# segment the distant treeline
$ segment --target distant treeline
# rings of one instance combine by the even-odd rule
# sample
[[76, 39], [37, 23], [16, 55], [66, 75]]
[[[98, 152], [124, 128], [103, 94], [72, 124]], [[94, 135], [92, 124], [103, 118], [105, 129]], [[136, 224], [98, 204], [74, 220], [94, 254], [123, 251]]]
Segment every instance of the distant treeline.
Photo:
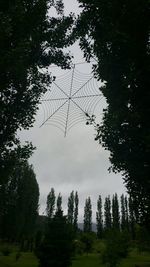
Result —
[[[97, 201], [96, 222], [97, 235], [100, 239], [109, 229], [116, 229], [121, 231], [126, 230], [130, 232], [134, 239], [134, 229], [135, 223], [140, 223], [139, 216], [139, 212], [136, 208], [135, 203], [130, 196], [122, 194], [120, 199], [116, 193], [112, 197], [108, 196], [105, 199], [103, 204], [102, 202], [102, 198], [100, 194]], [[78, 192], [71, 191], [68, 201], [67, 221], [71, 224], [77, 229], [78, 227], [78, 211], [79, 201]], [[55, 191], [53, 187], [51, 190], [47, 197], [47, 204], [46, 211], [47, 217], [52, 218], [57, 210], [62, 206], [62, 197], [60, 193], [56, 200]], [[85, 232], [92, 232], [92, 217], [93, 213], [92, 208], [91, 198], [87, 197], [85, 201], [84, 211], [83, 230]]]
[[[61, 193], [56, 197], [54, 188], [51, 189], [47, 197], [46, 210], [46, 216], [42, 218], [38, 213], [39, 201], [39, 188], [33, 168], [27, 161], [19, 161], [7, 183], [2, 184], [0, 188], [0, 237], [2, 240], [6, 240], [10, 242], [19, 242], [23, 248], [31, 249], [37, 237], [37, 233], [43, 235], [45, 228], [47, 218], [52, 219], [60, 209], [63, 213], [62, 206], [62, 198]], [[97, 201], [96, 222], [97, 238], [102, 238], [108, 230], [115, 229], [120, 231], [127, 230], [131, 235], [134, 238], [135, 223], [140, 223], [139, 210], [136, 210], [136, 203], [129, 196], [122, 194], [120, 199], [116, 193], [112, 197], [108, 196], [105, 199], [103, 204], [101, 196], [100, 194]], [[68, 198], [68, 208], [66, 217], [67, 223], [73, 226], [76, 233], [78, 230], [78, 219], [79, 199], [78, 192], [72, 191]], [[84, 211], [83, 232], [87, 233], [92, 232], [92, 217], [93, 213], [92, 208], [91, 198], [87, 197], [85, 201]]]

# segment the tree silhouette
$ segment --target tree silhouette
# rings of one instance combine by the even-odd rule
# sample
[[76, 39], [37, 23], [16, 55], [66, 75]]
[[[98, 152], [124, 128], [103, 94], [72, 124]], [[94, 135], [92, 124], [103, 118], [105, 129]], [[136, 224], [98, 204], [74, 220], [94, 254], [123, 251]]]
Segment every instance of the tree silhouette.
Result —
[[114, 196], [113, 194], [112, 203], [112, 224], [113, 228], [114, 228], [119, 230], [120, 228], [120, 221], [119, 206], [118, 197], [116, 193]]
[[105, 198], [104, 209], [104, 224], [105, 230], [107, 230], [111, 229], [112, 225], [112, 221], [111, 210], [111, 203], [110, 196], [109, 196]]
[[48, 222], [44, 239], [39, 246], [36, 251], [36, 254], [38, 258], [40, 263], [40, 267], [54, 267], [52, 266], [61, 267], [67, 267], [71, 266], [71, 261], [73, 253], [73, 237], [74, 237], [71, 225], [69, 224], [68, 224], [66, 216], [63, 216], [63, 211], [59, 209], [56, 213], [52, 219], [48, 220]]
[[61, 193], [59, 193], [57, 198], [56, 205], [57, 205], [56, 212], [62, 211], [62, 198]]
[[103, 232], [103, 221], [102, 206], [102, 199], [100, 194], [97, 202], [97, 210], [96, 214], [97, 228], [97, 234], [98, 238], [102, 238]]
[[80, 38], [80, 46], [87, 60], [94, 56], [97, 61], [93, 68], [98, 79], [104, 81], [101, 91], [106, 99], [108, 105], [104, 111], [103, 122], [101, 126], [96, 126], [97, 134], [96, 138], [104, 147], [110, 151], [111, 169], [116, 172], [122, 171], [127, 188], [132, 198], [136, 199], [139, 209], [141, 222], [149, 225], [150, 219], [150, 185], [149, 181], [150, 165], [150, 148], [149, 144], [150, 136], [149, 118], [150, 112], [150, 93], [149, 89], [150, 85], [149, 78], [150, 74], [149, 33], [149, 4], [147, 0], [115, 1], [111, 0], [107, 1], [82, 0], [78, 0], [82, 8], [82, 12], [77, 21], [76, 35]]
[[91, 232], [92, 230], [92, 208], [91, 201], [90, 197], [88, 197], [85, 202], [84, 213], [84, 224], [83, 226], [84, 232]]
[[67, 215], [68, 219], [68, 222], [73, 225], [74, 215], [74, 191], [72, 191], [68, 199], [68, 217]]
[[75, 203], [74, 212], [74, 223], [73, 221], [75, 232], [78, 228], [78, 210], [79, 200], [78, 193], [76, 190], [75, 196], [75, 200], [74, 198]]
[[[0, 26], [0, 96], [0, 107], [1, 111], [0, 128], [0, 166], [1, 180], [3, 180], [7, 173], [7, 169], [10, 162], [7, 165], [7, 159], [9, 156], [11, 161], [12, 153], [19, 143], [19, 139], [16, 134], [17, 130], [26, 129], [33, 125], [34, 119], [38, 106], [41, 94], [45, 92], [52, 82], [52, 78], [47, 68], [53, 63], [66, 69], [69, 65], [70, 56], [62, 51], [62, 48], [70, 43], [70, 35], [69, 30], [73, 20], [71, 15], [67, 17], [63, 16], [63, 6], [61, 0], [57, 1], [37, 0], [39, 1], [30, 0], [20, 1], [0, 1], [0, 8], [1, 15]], [[53, 7], [55, 7], [58, 14], [58, 18], [55, 18], [48, 16], [48, 9]], [[26, 145], [26, 150], [29, 148]], [[4, 171], [4, 177], [2, 175]]]
[[54, 214], [55, 206], [55, 198], [56, 200], [54, 188], [51, 188], [51, 190], [47, 197], [47, 205], [46, 210], [48, 218], [52, 218]]
[[0, 188], [0, 222], [1, 234], [0, 232], [2, 238], [6, 238], [11, 241], [19, 241], [30, 240], [34, 237], [35, 229], [35, 225], [38, 213], [39, 189], [34, 171], [33, 172], [33, 167], [26, 162], [18, 162], [18, 166], [15, 169], [11, 177], [11, 178], [7, 184], [3, 184]]

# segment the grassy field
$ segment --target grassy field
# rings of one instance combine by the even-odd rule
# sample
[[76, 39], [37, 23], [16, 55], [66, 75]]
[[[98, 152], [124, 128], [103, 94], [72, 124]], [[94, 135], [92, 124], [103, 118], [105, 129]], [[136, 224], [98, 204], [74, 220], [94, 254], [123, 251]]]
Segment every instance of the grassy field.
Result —
[[137, 251], [135, 250], [130, 253], [129, 257], [123, 260], [122, 261], [120, 265], [120, 267], [136, 267], [134, 266], [141, 267], [150, 267], [150, 253], [142, 252], [144, 253], [137, 253]]
[[88, 255], [84, 255], [79, 257], [75, 257], [77, 258], [73, 261], [72, 267], [99, 267], [103, 265], [100, 265], [100, 260], [98, 254], [90, 254]]
[[38, 265], [37, 259], [36, 258], [33, 253], [22, 253], [21, 256], [17, 262], [16, 259], [16, 253], [12, 252], [14, 253], [12, 253], [8, 256], [0, 256], [0, 267], [37, 267]]
[[[134, 266], [141, 267], [150, 267], [150, 253], [143, 253], [139, 254], [135, 251], [131, 253], [127, 259], [121, 261], [119, 267], [136, 267]], [[104, 267], [104, 266], [101, 262], [99, 257], [98, 254], [89, 254], [88, 256], [86, 255], [79, 257], [74, 261], [72, 267]]]
[[[21, 253], [21, 255], [17, 262], [16, 259], [16, 251], [14, 251], [8, 256], [4, 256], [0, 255], [0, 267], [38, 267], [38, 262], [36, 258], [33, 253]], [[141, 267], [150, 267], [150, 253], [139, 253], [135, 250], [133, 251], [132, 251], [127, 259], [123, 260], [122, 261], [119, 266], [122, 267], [136, 267], [134, 266]], [[76, 257], [73, 262], [72, 267], [104, 267], [100, 261], [100, 257], [99, 254], [93, 253], [89, 253], [91, 254], [87, 254], [80, 256]]]

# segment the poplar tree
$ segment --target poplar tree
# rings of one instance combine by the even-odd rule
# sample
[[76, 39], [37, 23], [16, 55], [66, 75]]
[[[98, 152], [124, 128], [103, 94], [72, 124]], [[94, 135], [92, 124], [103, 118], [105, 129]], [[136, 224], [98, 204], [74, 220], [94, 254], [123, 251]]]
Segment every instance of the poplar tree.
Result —
[[103, 234], [103, 221], [102, 206], [102, 199], [100, 194], [97, 202], [97, 210], [96, 214], [97, 230], [97, 234], [98, 238], [102, 238]]
[[75, 232], [78, 228], [78, 209], [79, 201], [78, 192], [76, 191], [74, 200], [75, 204], [74, 211], [74, 223], [73, 221], [74, 225]]
[[125, 201], [124, 194], [122, 194], [121, 197], [121, 228], [123, 231], [126, 227], [126, 221], [125, 206]]
[[124, 201], [125, 199], [125, 211], [126, 225], [126, 229], [129, 230], [129, 205], [128, 198], [126, 195]]
[[91, 232], [92, 230], [92, 210], [91, 199], [92, 198], [88, 197], [85, 202], [84, 213], [84, 224], [83, 226], [84, 232]]
[[59, 193], [57, 199], [57, 204], [56, 202], [57, 207], [56, 212], [62, 211], [62, 198], [61, 193]]
[[73, 190], [70, 194], [69, 198], [68, 199], [68, 222], [71, 224], [73, 224], [74, 218], [74, 199], [75, 201], [74, 192]]
[[54, 188], [51, 188], [51, 190], [47, 197], [47, 205], [46, 210], [48, 218], [52, 219], [51, 218], [53, 217], [55, 208], [55, 198], [56, 200]]
[[119, 206], [118, 197], [116, 193], [114, 196], [113, 194], [112, 203], [112, 224], [113, 228], [118, 229], [119, 231], [120, 225], [120, 221]]
[[135, 224], [136, 220], [135, 215], [135, 211], [132, 197], [130, 195], [129, 197], [129, 230], [133, 239], [135, 238]]
[[125, 197], [123, 193], [121, 196], [121, 228], [122, 230], [130, 228], [129, 227], [129, 218], [128, 203], [128, 199], [126, 195]]
[[107, 230], [111, 229], [112, 224], [111, 211], [111, 203], [110, 196], [109, 196], [105, 198], [104, 209], [104, 224], [105, 230]]

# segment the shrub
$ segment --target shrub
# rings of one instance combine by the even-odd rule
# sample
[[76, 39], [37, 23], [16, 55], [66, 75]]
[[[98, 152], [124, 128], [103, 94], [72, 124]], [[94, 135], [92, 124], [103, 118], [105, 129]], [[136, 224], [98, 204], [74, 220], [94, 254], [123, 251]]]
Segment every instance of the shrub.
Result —
[[72, 226], [71, 225], [67, 223], [67, 220], [65, 216], [63, 216], [62, 211], [60, 211], [56, 213], [56, 214], [53, 219], [49, 219], [47, 227], [44, 238], [36, 249], [35, 252], [37, 257], [39, 261], [39, 266], [42, 267], [67, 267], [71, 266], [71, 264], [73, 253], [73, 242], [74, 234], [72, 230]]
[[11, 249], [7, 246], [5, 246], [1, 248], [1, 253], [2, 251], [3, 256], [9, 256], [11, 252]]
[[107, 263], [109, 267], [115, 267], [119, 263], [121, 259], [127, 257], [128, 253], [129, 245], [129, 237], [127, 232], [126, 231], [122, 232], [120, 232], [117, 230], [110, 230], [106, 238], [106, 246], [102, 256], [102, 259], [103, 263]]
[[81, 243], [82, 242], [84, 246], [84, 251], [85, 253], [89, 253], [92, 252], [93, 248], [94, 238], [93, 239], [93, 234], [91, 233], [82, 233], [80, 239]]

